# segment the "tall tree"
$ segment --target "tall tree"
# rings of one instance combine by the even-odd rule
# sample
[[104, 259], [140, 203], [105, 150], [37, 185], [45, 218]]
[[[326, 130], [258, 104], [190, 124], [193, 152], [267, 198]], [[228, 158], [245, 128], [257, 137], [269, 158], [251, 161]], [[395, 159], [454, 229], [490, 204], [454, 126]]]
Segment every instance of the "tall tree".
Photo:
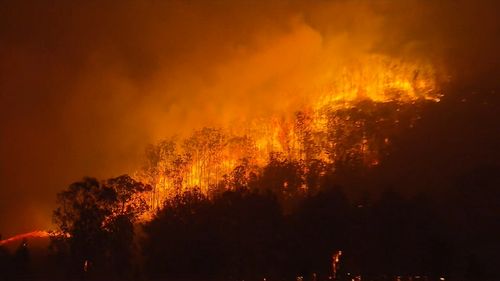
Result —
[[133, 235], [133, 225], [147, 209], [147, 204], [142, 194], [152, 188], [134, 180], [126, 175], [118, 177], [101, 182], [93, 178], [85, 178], [81, 181], [71, 184], [68, 189], [58, 194], [57, 201], [59, 206], [54, 212], [54, 221], [58, 227], [61, 234], [54, 242], [61, 243], [61, 239], [69, 245], [69, 252], [73, 273], [85, 274], [91, 271], [98, 271], [110, 266], [122, 270], [126, 268], [124, 259], [130, 258]]

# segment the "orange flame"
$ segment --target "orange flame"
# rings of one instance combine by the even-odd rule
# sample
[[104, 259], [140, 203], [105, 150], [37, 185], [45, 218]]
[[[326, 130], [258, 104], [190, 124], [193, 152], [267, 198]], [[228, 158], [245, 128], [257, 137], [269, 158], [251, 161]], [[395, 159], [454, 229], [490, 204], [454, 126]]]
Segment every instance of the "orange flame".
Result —
[[42, 238], [49, 237], [49, 232], [44, 230], [37, 230], [31, 232], [20, 234], [14, 236], [0, 241], [0, 246], [24, 239], [35, 238]]
[[[244, 121], [236, 126], [220, 129], [205, 128], [194, 132], [192, 136], [178, 144], [172, 141], [163, 142], [157, 149], [155, 159], [139, 176], [139, 180], [148, 182], [154, 187], [150, 201], [152, 206], [161, 206], [164, 200], [179, 192], [196, 186], [205, 194], [242, 164], [255, 171], [266, 164], [271, 153], [279, 153], [289, 160], [300, 161], [315, 159], [331, 164], [340, 158], [361, 155], [362, 161], [366, 166], [375, 166], [379, 164], [379, 150], [390, 144], [390, 139], [382, 134], [375, 134], [363, 127], [365, 120], [345, 115], [350, 110], [355, 110], [362, 102], [367, 101], [375, 105], [392, 104], [392, 111], [399, 112], [401, 106], [414, 104], [427, 101], [439, 102], [442, 95], [438, 88], [437, 75], [433, 66], [424, 62], [411, 62], [395, 59], [380, 55], [371, 55], [327, 73], [315, 80], [316, 85], [307, 87], [306, 99], [297, 107], [286, 112]], [[394, 126], [399, 122], [397, 114], [393, 114], [387, 126]], [[352, 139], [352, 134], [357, 134], [347, 147], [342, 145], [342, 138]], [[370, 134], [379, 136], [377, 140], [372, 140]], [[374, 120], [374, 124], [383, 123], [384, 120]], [[293, 95], [288, 95], [291, 100], [298, 98]], [[307, 142], [314, 143], [307, 147]], [[361, 116], [375, 117], [361, 114]]]

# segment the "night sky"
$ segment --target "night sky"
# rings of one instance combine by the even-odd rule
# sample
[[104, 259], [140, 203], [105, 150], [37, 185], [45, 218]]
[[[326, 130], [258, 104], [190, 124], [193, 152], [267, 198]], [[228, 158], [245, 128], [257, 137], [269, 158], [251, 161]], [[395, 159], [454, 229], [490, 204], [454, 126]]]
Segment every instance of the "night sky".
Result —
[[322, 58], [327, 57], [329, 62], [340, 62], [373, 53], [431, 61], [441, 74], [440, 86], [444, 95], [442, 101], [423, 110], [421, 119], [414, 129], [403, 132], [393, 146], [393, 155], [378, 167], [374, 186], [392, 184], [398, 189], [441, 188], [446, 197], [446, 187], [462, 173], [487, 166], [498, 172], [500, 135], [499, 115], [500, 73], [500, 2], [463, 0], [423, 1], [166, 1], [16, 1], [0, 0], [0, 172], [0, 232], [4, 237], [31, 230], [51, 228], [51, 213], [55, 205], [55, 195], [69, 184], [85, 176], [104, 178], [134, 172], [140, 165], [145, 145], [171, 135], [184, 135], [201, 126], [224, 126], [231, 120], [290, 110], [296, 100], [307, 98], [299, 94], [291, 98], [282, 93], [311, 84], [323, 67]]

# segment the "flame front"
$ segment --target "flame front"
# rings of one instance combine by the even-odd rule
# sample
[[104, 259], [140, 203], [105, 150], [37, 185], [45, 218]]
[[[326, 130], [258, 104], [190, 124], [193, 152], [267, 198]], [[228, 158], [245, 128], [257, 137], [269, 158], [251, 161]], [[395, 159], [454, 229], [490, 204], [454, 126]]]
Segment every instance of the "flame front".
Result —
[[[196, 187], [207, 195], [217, 188], [231, 188], [223, 183], [228, 179], [238, 177], [238, 181], [247, 181], [252, 173], [258, 175], [272, 156], [291, 161], [306, 163], [316, 160], [331, 167], [341, 163], [357, 161], [368, 167], [379, 164], [382, 151], [390, 144], [390, 138], [395, 128], [403, 126], [411, 126], [418, 117], [417, 111], [411, 110], [426, 102], [439, 102], [441, 95], [438, 86], [436, 71], [431, 64], [420, 62], [408, 62], [391, 58], [381, 55], [372, 55], [341, 67], [340, 71], [328, 72], [317, 78], [315, 84], [296, 108], [287, 112], [279, 112], [241, 122], [235, 125], [222, 128], [204, 128], [196, 131], [189, 137], [182, 140], [167, 140], [149, 148], [146, 167], [136, 175], [139, 179], [149, 183], [154, 187], [149, 199], [151, 207], [159, 207], [167, 199], [185, 190]], [[304, 189], [308, 188], [307, 184], [303, 184]], [[290, 93], [290, 99], [296, 98]], [[313, 169], [306, 165], [304, 169]]]
[[32, 231], [27, 233], [19, 234], [9, 238], [2, 240], [0, 240], [0, 246], [11, 243], [17, 241], [25, 239], [34, 238], [42, 238], [49, 237], [49, 232], [42, 230], [35, 230], [37, 231]]

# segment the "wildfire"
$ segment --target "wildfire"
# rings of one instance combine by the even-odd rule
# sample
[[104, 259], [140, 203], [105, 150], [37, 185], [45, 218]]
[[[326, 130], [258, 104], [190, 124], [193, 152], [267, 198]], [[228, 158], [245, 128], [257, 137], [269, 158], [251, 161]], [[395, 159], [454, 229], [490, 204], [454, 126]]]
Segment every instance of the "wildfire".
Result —
[[[379, 164], [382, 151], [390, 144], [390, 135], [397, 126], [410, 126], [419, 117], [415, 110], [417, 104], [428, 102], [439, 102], [441, 94], [438, 88], [436, 71], [431, 64], [422, 62], [411, 62], [393, 59], [382, 55], [371, 55], [327, 73], [316, 79], [316, 85], [311, 86], [306, 99], [289, 112], [280, 112], [246, 121], [233, 127], [223, 128], [204, 128], [194, 132], [190, 137], [180, 141], [164, 141], [148, 150], [148, 160], [144, 169], [136, 174], [139, 179], [154, 186], [149, 201], [154, 208], [160, 206], [164, 200], [186, 189], [198, 187], [205, 195], [218, 188], [225, 188], [224, 181], [235, 177], [239, 181], [248, 181], [251, 174], [259, 174], [272, 155], [277, 159], [283, 159], [304, 163], [306, 172], [312, 169], [308, 165], [316, 160], [332, 167], [340, 163], [361, 163], [366, 166], [375, 166]], [[304, 183], [300, 188], [307, 189]]]
[[20, 234], [14, 236], [0, 241], [0, 246], [11, 243], [17, 241], [25, 239], [34, 238], [43, 238], [51, 236], [49, 235], [51, 234], [47, 231], [41, 230], [37, 230], [31, 232]]

